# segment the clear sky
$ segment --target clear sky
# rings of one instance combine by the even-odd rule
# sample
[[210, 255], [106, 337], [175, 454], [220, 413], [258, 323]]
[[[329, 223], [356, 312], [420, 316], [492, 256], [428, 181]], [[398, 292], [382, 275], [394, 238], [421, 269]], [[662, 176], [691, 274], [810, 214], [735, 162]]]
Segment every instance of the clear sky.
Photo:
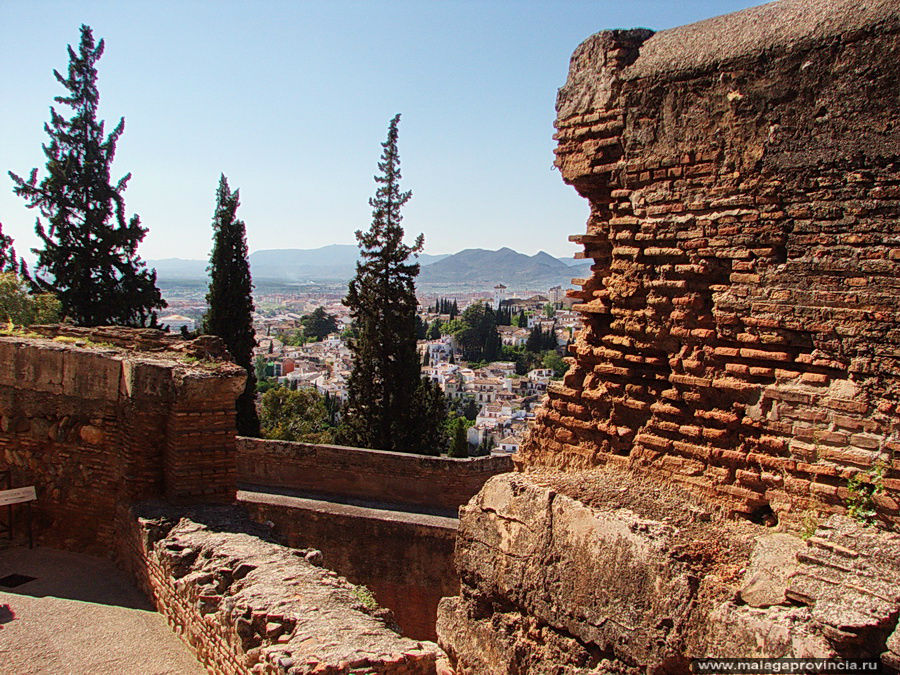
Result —
[[102, 116], [110, 129], [122, 115], [127, 123], [118, 147], [113, 179], [129, 171], [134, 175], [125, 194], [128, 214], [138, 213], [149, 232], [140, 250], [144, 259], [208, 257], [214, 196], [220, 172], [242, 191], [239, 215], [246, 221], [250, 251], [269, 248], [313, 248], [333, 243], [355, 243], [354, 230], [368, 227], [374, 174], [390, 116], [402, 112], [399, 141], [404, 188], [414, 191], [403, 221], [408, 235], [425, 233], [427, 253], [508, 246], [531, 255], [541, 249], [562, 257], [576, 250], [566, 235], [583, 231], [589, 207], [552, 169], [555, 91], [564, 83], [570, 54], [584, 38], [601, 29], [640, 27], [663, 29], [758, 4], [759, 0], [563, 0], [239, 2], [232, 1], [71, 1], [0, 0], [0, 221], [21, 252], [38, 243], [33, 231], [35, 216], [12, 191], [7, 169], [23, 175], [45, 163], [41, 147], [51, 99], [62, 92], [51, 73], [67, 67], [66, 44], [78, 45], [80, 23], [88, 23], [107, 46], [98, 66]]

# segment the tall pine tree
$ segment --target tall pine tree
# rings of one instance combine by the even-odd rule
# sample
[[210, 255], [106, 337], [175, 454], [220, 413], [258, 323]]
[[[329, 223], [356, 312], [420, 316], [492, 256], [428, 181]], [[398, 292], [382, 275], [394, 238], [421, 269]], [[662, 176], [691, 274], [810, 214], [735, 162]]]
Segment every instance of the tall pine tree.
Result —
[[66, 77], [54, 70], [55, 78], [69, 93], [53, 100], [73, 110], [68, 120], [51, 106], [49, 123], [44, 125], [50, 141], [42, 147], [47, 160], [47, 176], [38, 182], [36, 168], [26, 180], [11, 172], [15, 193], [21, 196], [47, 220], [47, 229], [37, 218], [36, 231], [44, 246], [38, 253], [34, 284], [38, 289], [54, 292], [61, 302], [62, 314], [78, 324], [87, 326], [111, 324], [138, 326], [156, 325], [156, 309], [166, 306], [157, 287], [155, 270], [149, 270], [137, 254], [137, 248], [147, 232], [135, 214], [126, 223], [123, 193], [132, 174], [127, 174], [115, 184], [110, 183], [110, 171], [118, 140], [124, 130], [124, 117], [108, 135], [104, 135], [104, 122], [96, 120], [99, 101], [96, 64], [103, 52], [104, 41], [95, 44], [91, 29], [82, 24], [78, 53], [68, 46], [69, 64]]
[[253, 287], [249, 267], [245, 228], [245, 223], [235, 217], [239, 202], [239, 190], [230, 191], [226, 177], [222, 174], [216, 194], [217, 200], [213, 221], [213, 247], [208, 268], [210, 279], [207, 301], [209, 308], [203, 320], [203, 332], [221, 337], [236, 363], [246, 369], [248, 377], [244, 392], [239, 397], [236, 404], [238, 433], [245, 436], [259, 436], [260, 426], [256, 405], [256, 376], [252, 361], [256, 343], [252, 321], [253, 306], [252, 291]]
[[401, 176], [397, 144], [399, 114], [390, 123], [375, 181], [378, 185], [375, 196], [369, 200], [372, 210], [372, 222], [368, 232], [356, 231], [361, 257], [344, 302], [349, 308], [358, 334], [350, 342], [354, 365], [348, 383], [348, 396], [340, 438], [342, 442], [363, 447], [416, 452], [433, 450], [422, 446], [425, 436], [422, 432], [424, 408], [418, 395], [422, 387], [416, 348], [416, 310], [415, 281], [420, 266], [409, 259], [423, 249], [423, 238], [420, 234], [413, 246], [404, 245], [401, 210], [411, 197], [411, 192], [399, 189]]

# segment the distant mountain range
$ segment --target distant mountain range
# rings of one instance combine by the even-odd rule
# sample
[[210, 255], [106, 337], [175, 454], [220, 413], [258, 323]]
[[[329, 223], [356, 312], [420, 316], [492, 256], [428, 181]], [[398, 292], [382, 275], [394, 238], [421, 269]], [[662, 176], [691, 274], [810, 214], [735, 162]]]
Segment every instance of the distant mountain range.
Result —
[[[433, 255], [420, 254], [418, 259], [422, 267], [417, 283], [429, 285], [467, 285], [504, 283], [508, 286], [569, 286], [572, 276], [583, 276], [590, 264], [570, 259], [558, 259], [542, 251], [532, 256], [525, 255], [506, 247], [494, 251], [479, 249], [467, 249], [454, 254]], [[249, 256], [252, 278], [258, 283], [345, 282], [354, 275], [358, 252], [358, 246], [337, 244], [314, 249], [276, 249], [256, 251]], [[155, 268], [161, 285], [201, 282], [206, 279], [207, 261], [170, 258], [147, 261], [149, 267]]]

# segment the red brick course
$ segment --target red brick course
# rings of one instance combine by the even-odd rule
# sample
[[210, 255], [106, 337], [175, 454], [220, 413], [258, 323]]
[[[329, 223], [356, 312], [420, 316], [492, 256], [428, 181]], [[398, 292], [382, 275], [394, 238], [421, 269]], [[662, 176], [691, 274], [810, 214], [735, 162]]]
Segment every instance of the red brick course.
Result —
[[748, 52], [716, 67], [653, 72], [637, 55], [646, 35], [638, 31], [598, 33], [574, 54], [569, 79], [558, 100], [556, 166], [592, 207], [585, 233], [571, 237], [594, 262], [592, 275], [571, 292], [585, 324], [571, 348], [571, 366], [562, 386], [551, 387], [548, 404], [520, 456], [522, 465], [550, 465], [575, 469], [613, 463], [677, 482], [747, 515], [768, 504], [780, 517], [796, 521], [807, 510], [842, 510], [849, 478], [885, 472], [879, 508], [884, 520], [899, 523], [896, 452], [900, 427], [900, 144], [895, 129], [900, 122], [894, 99], [900, 83], [896, 69], [883, 57], [899, 48], [895, 16], [878, 28], [801, 44], [767, 62]]

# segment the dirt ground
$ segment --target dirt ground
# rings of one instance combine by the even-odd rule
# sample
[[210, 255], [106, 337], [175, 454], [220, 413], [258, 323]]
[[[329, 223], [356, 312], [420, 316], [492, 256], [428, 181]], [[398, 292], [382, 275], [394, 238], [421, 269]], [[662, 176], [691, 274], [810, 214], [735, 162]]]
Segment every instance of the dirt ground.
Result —
[[[200, 675], [207, 672], [195, 659], [189, 649], [169, 628], [164, 617], [156, 612], [125, 575], [110, 562], [82, 555], [45, 548], [8, 548], [0, 551], [0, 673], [15, 673], [19, 675], [113, 673], [124, 675]], [[11, 573], [35, 578], [11, 588], [2, 584]]]

